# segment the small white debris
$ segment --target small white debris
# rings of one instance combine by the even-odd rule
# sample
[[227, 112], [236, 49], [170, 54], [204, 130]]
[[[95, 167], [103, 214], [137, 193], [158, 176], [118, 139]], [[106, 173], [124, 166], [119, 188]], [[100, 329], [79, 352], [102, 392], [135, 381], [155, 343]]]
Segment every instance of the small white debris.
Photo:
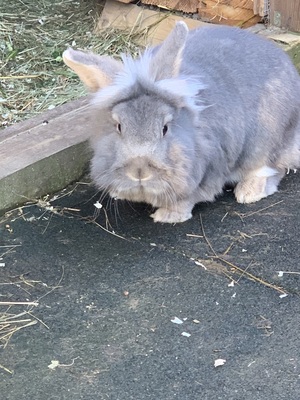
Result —
[[0, 267], [5, 267], [5, 263], [4, 262], [0, 262]]
[[235, 283], [236, 282], [232, 281], [228, 284], [228, 287], [234, 287]]
[[288, 296], [288, 294], [286, 293], [284, 293], [279, 296], [280, 298], [284, 298]]
[[190, 333], [186, 332], [182, 332], [181, 335], [185, 337], [189, 337], [192, 335]]
[[36, 217], [34, 216], [32, 216], [30, 217], [24, 219], [28, 222], [31, 222], [36, 220]]
[[230, 297], [235, 298], [236, 296], [236, 292]]
[[206, 270], [207, 270], [207, 267], [202, 263], [196, 260], [197, 261], [194, 261], [195, 264], [199, 266], [200, 266]]
[[157, 246], [156, 243], [150, 243], [150, 246], [156, 247]]
[[76, 47], [76, 41], [74, 39], [72, 42], [72, 47]]
[[50, 202], [52, 202], [58, 199], [59, 199], [59, 195], [53, 195], [55, 196], [51, 197]]
[[199, 324], [201, 322], [199, 320], [195, 319], [192, 321], [196, 324]]
[[98, 209], [101, 209], [103, 207], [101, 203], [98, 201], [95, 203], [94, 202], [94, 206]]
[[53, 370], [57, 368], [60, 364], [58, 360], [51, 360], [51, 364], [49, 365], [48, 366], [49, 369]]
[[178, 324], [183, 324], [183, 321], [180, 319], [176, 317], [170, 321], [173, 323]]
[[242, 252], [247, 252], [247, 249], [244, 249], [243, 247]]
[[251, 362], [246, 366], [249, 367], [256, 362], [255, 360]]
[[284, 273], [283, 271], [278, 271], [278, 277], [282, 277]]
[[218, 359], [214, 361], [214, 367], [216, 367], [223, 366], [226, 362], [226, 360], [224, 359]]
[[48, 108], [48, 110], [51, 110], [55, 108], [55, 105], [51, 104], [53, 105], [49, 105]]

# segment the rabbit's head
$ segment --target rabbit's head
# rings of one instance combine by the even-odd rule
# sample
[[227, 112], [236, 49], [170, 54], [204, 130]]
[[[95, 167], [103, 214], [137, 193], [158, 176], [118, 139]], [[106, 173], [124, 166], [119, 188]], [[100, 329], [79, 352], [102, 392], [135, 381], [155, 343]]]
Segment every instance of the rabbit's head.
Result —
[[[202, 106], [197, 97], [200, 90], [204, 87], [198, 77], [185, 77], [179, 75], [182, 51], [189, 31], [184, 23], [180, 21], [162, 44], [158, 47], [146, 50], [137, 60], [127, 56], [122, 56], [122, 62], [108, 57], [85, 53], [69, 49], [64, 52], [63, 57], [66, 64], [78, 74], [81, 79], [95, 95], [92, 104], [96, 123], [92, 138], [94, 154], [91, 167], [91, 175], [96, 185], [114, 197], [135, 201], [143, 201], [159, 207], [175, 204], [177, 200], [187, 198], [197, 185], [205, 171], [204, 164], [202, 169], [200, 162], [196, 168], [193, 161], [199, 151], [195, 147], [193, 131], [197, 122], [197, 117]], [[203, 154], [207, 154], [204, 148], [207, 144], [203, 137]]]

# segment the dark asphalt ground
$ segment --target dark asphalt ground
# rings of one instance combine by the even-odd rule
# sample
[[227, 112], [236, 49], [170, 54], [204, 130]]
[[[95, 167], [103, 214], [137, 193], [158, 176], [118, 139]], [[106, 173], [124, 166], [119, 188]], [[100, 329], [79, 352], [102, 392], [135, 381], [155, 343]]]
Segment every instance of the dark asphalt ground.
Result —
[[[22, 208], [23, 216], [17, 211], [2, 219], [0, 230], [0, 301], [39, 301], [37, 307], [13, 306], [6, 312], [16, 315], [26, 310], [32, 312], [18, 318], [38, 322], [17, 331], [0, 352], [0, 400], [75, 400], [80, 399], [151, 400], [296, 400], [300, 399], [300, 177], [299, 173], [286, 176], [278, 193], [253, 205], [240, 205], [234, 201], [232, 193], [227, 193], [213, 204], [202, 204], [196, 207], [193, 219], [183, 224], [171, 225], [154, 224], [149, 217], [150, 207], [138, 204], [105, 205], [107, 217], [102, 209], [95, 223], [89, 222], [95, 211], [95, 189], [80, 183], [70, 195], [70, 188], [64, 192], [65, 196], [53, 202], [54, 210], [47, 210], [42, 203]], [[101, 229], [107, 218], [118, 237]], [[224, 366], [214, 367], [216, 359], [226, 359]], [[181, 325], [170, 322], [175, 316], [183, 321]], [[49, 369], [52, 360], [60, 363], [56, 368]], [[277, 271], [294, 272], [279, 277]], [[242, 268], [247, 273], [239, 273], [234, 266]], [[1, 305], [2, 316], [8, 307]], [[250, 280], [250, 273], [258, 280]], [[289, 294], [280, 298], [282, 292]], [[232, 279], [238, 282], [232, 286]]]

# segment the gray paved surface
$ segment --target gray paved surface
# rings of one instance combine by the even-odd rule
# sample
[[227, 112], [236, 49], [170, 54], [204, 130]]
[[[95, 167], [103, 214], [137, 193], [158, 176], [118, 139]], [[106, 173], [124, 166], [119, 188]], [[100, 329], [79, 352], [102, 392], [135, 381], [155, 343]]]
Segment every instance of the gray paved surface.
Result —
[[[126, 240], [107, 233], [82, 217], [94, 216], [94, 189], [80, 184], [73, 193], [52, 203], [56, 207], [77, 208], [79, 212], [64, 210], [64, 215], [57, 215], [39, 206], [23, 208], [24, 218], [14, 213], [0, 224], [0, 263], [0, 301], [33, 301], [39, 298], [39, 305], [31, 313], [48, 325], [49, 330], [39, 322], [16, 333], [1, 352], [1, 365], [14, 371], [12, 375], [0, 368], [0, 398], [4, 400], [29, 399], [68, 399], [203, 400], [255, 400], [300, 399], [300, 266], [299, 262], [300, 226], [300, 174], [288, 176], [282, 184], [280, 192], [253, 205], [238, 205], [230, 192], [213, 204], [197, 206], [193, 220], [174, 226], [154, 224], [148, 215], [150, 210], [147, 206], [122, 204], [118, 208], [119, 217], [115, 217], [115, 207], [107, 205], [108, 217], [114, 230]], [[205, 239], [188, 235], [203, 235], [199, 217], [201, 213], [206, 236], [217, 255], [232, 263], [270, 284], [283, 287], [290, 295], [280, 299], [280, 292], [238, 274], [228, 265], [215, 258]], [[14, 306], [9, 311], [14, 314], [24, 311], [26, 307]], [[96, 222], [104, 226], [106, 219], [102, 210]], [[215, 359], [226, 359], [225, 365], [214, 368]], [[232, 287], [224, 272], [240, 282]], [[195, 264], [190, 258], [198, 258], [207, 269]], [[51, 360], [59, 361], [60, 366], [50, 370]], [[181, 325], [170, 322], [175, 316], [184, 321]], [[299, 273], [278, 275], [279, 270]], [[182, 336], [182, 332], [190, 333], [190, 337]]]

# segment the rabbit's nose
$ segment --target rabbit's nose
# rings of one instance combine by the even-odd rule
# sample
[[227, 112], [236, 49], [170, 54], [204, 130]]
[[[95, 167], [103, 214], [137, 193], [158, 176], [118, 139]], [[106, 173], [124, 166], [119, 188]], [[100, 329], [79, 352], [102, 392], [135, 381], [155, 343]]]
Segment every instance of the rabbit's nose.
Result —
[[152, 178], [152, 174], [149, 170], [145, 170], [141, 168], [137, 168], [135, 169], [131, 169], [126, 172], [127, 177], [133, 181], [138, 181], [142, 182], [143, 181], [147, 181], [151, 179]]
[[153, 177], [153, 172], [149, 164], [149, 160], [147, 158], [137, 157], [129, 161], [125, 168], [126, 177], [127, 176], [130, 180], [135, 181], [144, 182], [149, 180]]

